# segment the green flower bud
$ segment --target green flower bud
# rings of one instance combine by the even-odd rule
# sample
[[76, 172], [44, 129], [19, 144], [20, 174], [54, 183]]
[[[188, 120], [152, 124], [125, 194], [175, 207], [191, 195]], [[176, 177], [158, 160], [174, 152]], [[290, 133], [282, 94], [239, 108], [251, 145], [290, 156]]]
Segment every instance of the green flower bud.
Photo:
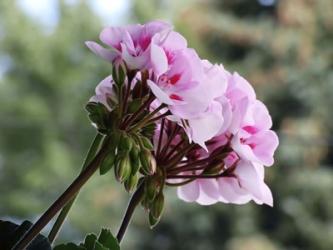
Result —
[[143, 136], [141, 137], [140, 138], [140, 139], [144, 147], [149, 150], [153, 150], [153, 145], [152, 143], [147, 137]]
[[152, 155], [150, 151], [146, 149], [142, 149], [139, 154], [140, 158], [140, 160], [144, 174], [151, 175], [155, 173], [156, 169], [156, 161], [154, 157]]
[[159, 220], [160, 219], [156, 219], [151, 213], [150, 211], [149, 213], [149, 220], [150, 228], [152, 229], [158, 224]]
[[138, 145], [134, 144], [130, 152], [130, 158], [132, 169], [132, 175], [136, 174], [140, 168], [141, 164], [140, 161], [139, 152], [140, 154], [140, 149]]
[[115, 65], [113, 66], [112, 73], [112, 77], [116, 84], [119, 86], [123, 85], [125, 80], [126, 74], [126, 69], [124, 64], [122, 62], [121, 64]]
[[151, 201], [153, 201], [158, 193], [159, 193], [162, 185], [159, 177], [157, 176], [152, 176], [148, 178], [145, 183], [145, 195], [146, 195], [148, 200]]
[[120, 151], [128, 152], [131, 151], [133, 144], [134, 144], [133, 139], [126, 134], [124, 133], [123, 132], [120, 138], [119, 145], [119, 147], [118, 147]]
[[127, 192], [131, 192], [135, 189], [137, 185], [139, 180], [139, 175], [137, 174], [133, 174], [135, 175], [130, 175], [130, 176], [124, 183], [125, 188]]
[[131, 168], [129, 156], [128, 154], [124, 154], [119, 158], [119, 162], [118, 163], [115, 167], [115, 174], [116, 178], [118, 181], [123, 182], [128, 179], [131, 174]]
[[100, 166], [100, 175], [104, 175], [105, 174], [111, 169], [114, 164], [116, 156], [115, 158], [115, 155], [114, 150], [111, 150], [107, 155], [102, 162]]
[[159, 220], [162, 214], [164, 206], [164, 197], [163, 192], [161, 192], [156, 196], [155, 200], [152, 203], [150, 209], [150, 213], [154, 218]]
[[144, 195], [144, 196], [141, 202], [141, 205], [148, 211], [150, 206], [150, 202], [148, 198], [147, 199], [147, 195]]

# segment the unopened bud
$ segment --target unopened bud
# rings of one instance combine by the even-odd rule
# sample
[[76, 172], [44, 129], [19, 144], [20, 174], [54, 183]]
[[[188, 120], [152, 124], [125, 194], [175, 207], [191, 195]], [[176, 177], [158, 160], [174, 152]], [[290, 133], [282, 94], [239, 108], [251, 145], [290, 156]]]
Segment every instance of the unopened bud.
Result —
[[160, 192], [156, 197], [152, 203], [150, 209], [150, 213], [154, 218], [159, 220], [162, 214], [164, 206], [164, 197], [163, 192]]
[[159, 220], [160, 219], [156, 219], [151, 213], [150, 211], [149, 213], [149, 224], [151, 229], [152, 229], [158, 224]]
[[131, 169], [130, 160], [128, 154], [124, 154], [119, 160], [118, 164], [115, 167], [115, 175], [117, 180], [121, 182], [123, 182], [128, 179], [131, 173]]
[[139, 169], [141, 164], [140, 163], [140, 159], [139, 157], [140, 149], [138, 145], [134, 144], [130, 152], [130, 158], [132, 169], [132, 175], [136, 174], [137, 173]]
[[112, 71], [112, 75], [113, 79], [118, 86], [120, 86], [124, 84], [126, 76], [126, 69], [124, 64], [123, 63], [119, 63], [115, 65], [114, 64]]
[[149, 201], [153, 201], [158, 193], [159, 193], [162, 185], [159, 177], [157, 176], [152, 176], [148, 178], [145, 183], [145, 194], [147, 198]]
[[139, 138], [141, 139], [139, 140], [141, 140], [144, 147], [149, 150], [153, 150], [153, 145], [152, 143], [147, 137], [143, 136]]
[[110, 151], [112, 152], [109, 152], [102, 162], [100, 166], [100, 175], [104, 175], [105, 174], [111, 169], [114, 164], [115, 160], [115, 156], [114, 151]]
[[128, 152], [131, 151], [133, 144], [133, 139], [127, 135], [128, 134], [123, 133], [120, 138], [119, 145], [119, 150], [124, 152]]
[[151, 175], [155, 173], [156, 169], [156, 161], [154, 157], [152, 155], [150, 151], [146, 149], [142, 149], [140, 152], [139, 157], [140, 155], [140, 160], [144, 174]]
[[127, 192], [131, 192], [135, 189], [137, 185], [139, 180], [139, 175], [137, 174], [133, 174], [135, 175], [130, 175], [129, 177], [124, 183], [125, 188]]

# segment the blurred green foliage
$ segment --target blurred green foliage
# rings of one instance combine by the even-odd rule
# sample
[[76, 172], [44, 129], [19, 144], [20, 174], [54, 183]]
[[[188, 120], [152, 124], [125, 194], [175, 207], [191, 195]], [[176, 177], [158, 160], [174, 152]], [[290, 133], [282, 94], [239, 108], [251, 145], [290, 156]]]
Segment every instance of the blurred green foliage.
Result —
[[[224, 64], [227, 69], [239, 71], [255, 86], [259, 97], [267, 103], [274, 119], [275, 128], [279, 133], [281, 145], [277, 153], [275, 166], [267, 170], [267, 181], [271, 187], [275, 198], [274, 208], [250, 204], [243, 206], [220, 204], [207, 207], [185, 203], [177, 199], [174, 189], [167, 192], [165, 213], [160, 224], [151, 232], [142, 210], [138, 210], [133, 223], [124, 241], [124, 249], [172, 249], [281, 250], [333, 250], [333, 121], [331, 117], [333, 104], [333, 20], [331, 0], [277, 0], [268, 6], [260, 5], [259, 1], [233, 0], [180, 1], [174, 0], [133, 0], [129, 22], [144, 22], [155, 18], [170, 20], [201, 56]], [[0, 80], [0, 217], [21, 220], [28, 218], [34, 220], [60, 193], [79, 171], [81, 162], [94, 133], [83, 108], [97, 83], [111, 71], [106, 63], [92, 55], [84, 46], [83, 41], [97, 38], [102, 24], [83, 0], [71, 6], [59, 0], [59, 22], [53, 30], [46, 33], [40, 24], [24, 15], [12, 0], [2, 0], [0, 4], [0, 66], [5, 70]], [[57, 242], [74, 239], [81, 240], [84, 234], [93, 231], [97, 233], [102, 225], [116, 230], [128, 197], [120, 186], [115, 184], [111, 175], [97, 176], [84, 188]]]

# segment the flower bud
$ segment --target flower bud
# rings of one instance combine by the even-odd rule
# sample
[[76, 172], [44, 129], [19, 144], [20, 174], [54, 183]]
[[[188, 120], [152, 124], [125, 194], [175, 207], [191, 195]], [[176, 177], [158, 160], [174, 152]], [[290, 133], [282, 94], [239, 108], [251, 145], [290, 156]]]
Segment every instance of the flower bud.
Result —
[[144, 174], [151, 175], [155, 173], [156, 169], [156, 161], [154, 157], [152, 155], [150, 151], [146, 149], [142, 149], [139, 154], [140, 158], [140, 160]]
[[133, 139], [126, 134], [124, 133], [123, 132], [120, 138], [119, 145], [119, 147], [118, 147], [120, 151], [128, 152], [131, 151], [133, 144]]
[[148, 178], [147, 179], [145, 183], [145, 194], [147, 198], [149, 201], [153, 201], [158, 193], [159, 193], [162, 185], [159, 177], [157, 176], [152, 176]]
[[114, 164], [115, 160], [115, 154], [113, 149], [113, 151], [111, 150], [107, 155], [102, 162], [100, 166], [100, 175], [104, 175], [105, 174], [111, 169]]
[[144, 195], [144, 196], [141, 202], [141, 205], [148, 211], [150, 206], [150, 202], [148, 198], [147, 199], [147, 195]]
[[126, 68], [124, 64], [122, 63], [117, 63], [119, 64], [115, 64], [112, 69], [112, 77], [116, 84], [119, 86], [123, 85], [125, 81], [126, 75]]
[[140, 149], [138, 145], [134, 144], [130, 152], [130, 158], [132, 169], [132, 175], [136, 174], [138, 171], [141, 165], [140, 163], [139, 152], [140, 154]]
[[159, 220], [160, 219], [156, 219], [151, 213], [150, 211], [149, 213], [149, 220], [150, 228], [152, 229], [158, 224]]
[[137, 174], [132, 175], [132, 173], [129, 177], [124, 183], [125, 188], [127, 192], [132, 192], [136, 187], [138, 183], [139, 179], [139, 175]]
[[152, 203], [150, 209], [150, 213], [154, 218], [159, 220], [162, 214], [164, 206], [164, 197], [163, 192], [159, 192], [155, 199]]
[[119, 160], [118, 164], [115, 167], [115, 175], [117, 180], [121, 182], [123, 182], [128, 179], [131, 173], [131, 169], [130, 160], [128, 154], [124, 154]]
[[141, 137], [140, 138], [140, 139], [144, 147], [145, 148], [149, 150], [153, 150], [153, 145], [152, 143], [147, 137], [143, 136]]

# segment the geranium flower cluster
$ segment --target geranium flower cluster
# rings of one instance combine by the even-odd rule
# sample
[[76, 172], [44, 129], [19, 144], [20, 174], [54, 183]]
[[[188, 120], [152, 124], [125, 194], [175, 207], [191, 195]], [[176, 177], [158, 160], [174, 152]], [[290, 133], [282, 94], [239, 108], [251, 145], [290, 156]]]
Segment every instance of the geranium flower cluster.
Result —
[[[214, 64], [200, 58], [194, 49], [188, 48], [186, 38], [173, 30], [169, 24], [159, 21], [155, 21], [142, 25], [132, 25], [121, 27], [107, 27], [99, 35], [103, 45], [90, 41], [85, 44], [96, 54], [111, 63], [114, 72], [99, 84], [90, 102], [103, 104], [110, 113], [118, 106], [120, 121], [117, 128], [128, 136], [136, 138], [138, 133], [145, 134], [152, 145], [149, 149], [151, 156], [149, 160], [150, 170], [139, 172], [151, 180], [156, 176], [158, 181], [153, 181], [155, 190], [165, 185], [178, 186], [178, 196], [185, 201], [208, 205], [218, 202], [243, 204], [253, 200], [259, 204], [273, 205], [273, 198], [270, 190], [264, 181], [264, 166], [271, 166], [274, 161], [273, 156], [278, 144], [278, 138], [271, 129], [272, 121], [266, 106], [256, 98], [255, 92], [251, 85], [237, 73], [230, 73], [221, 65]], [[146, 160], [141, 157], [141, 165], [147, 165]], [[125, 182], [127, 177], [119, 179]]]

